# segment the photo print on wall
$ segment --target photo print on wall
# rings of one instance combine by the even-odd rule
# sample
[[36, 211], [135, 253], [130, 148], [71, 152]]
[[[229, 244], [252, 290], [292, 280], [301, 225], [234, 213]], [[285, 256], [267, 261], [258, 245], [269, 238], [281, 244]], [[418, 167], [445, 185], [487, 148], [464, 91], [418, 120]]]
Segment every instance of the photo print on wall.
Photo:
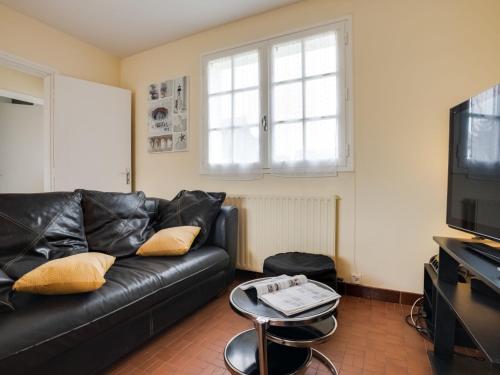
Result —
[[148, 150], [152, 153], [168, 152], [187, 151], [189, 138], [188, 105], [187, 101], [188, 95], [188, 83], [187, 76], [150, 84], [148, 88], [148, 102], [149, 106], [148, 115]]

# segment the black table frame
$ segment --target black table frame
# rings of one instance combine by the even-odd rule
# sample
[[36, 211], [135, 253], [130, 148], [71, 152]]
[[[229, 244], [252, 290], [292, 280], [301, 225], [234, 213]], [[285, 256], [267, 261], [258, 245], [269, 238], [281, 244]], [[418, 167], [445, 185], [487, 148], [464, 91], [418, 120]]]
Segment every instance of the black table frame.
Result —
[[[239, 306], [234, 301], [234, 294], [242, 285], [256, 281], [255, 279], [241, 284], [234, 288], [230, 296], [230, 306], [236, 313], [252, 321], [257, 335], [258, 344], [259, 370], [259, 375], [268, 375], [267, 340], [286, 346], [305, 347], [309, 347], [312, 355], [320, 361], [334, 374], [338, 374], [336, 367], [329, 358], [319, 351], [310, 347], [311, 345], [325, 341], [331, 337], [337, 328], [337, 322], [333, 314], [339, 303], [339, 299], [329, 304], [328, 308], [325, 309], [319, 313], [314, 313], [314, 309], [310, 315], [305, 312], [296, 317], [267, 317], [258, 315]], [[304, 341], [282, 340], [278, 338], [268, 336], [267, 331], [269, 326], [277, 326], [286, 327], [303, 326], [315, 323], [328, 318], [334, 319], [334, 328], [330, 334], [326, 337], [322, 337], [321, 340]], [[225, 350], [224, 358], [226, 365], [232, 373], [239, 374], [228, 361]], [[320, 286], [333, 291], [333, 289], [322, 283], [310, 280], [310, 281]], [[305, 367], [309, 366], [310, 361], [308, 362]], [[233, 341], [231, 339], [228, 345]], [[263, 277], [261, 280], [267, 279]]]

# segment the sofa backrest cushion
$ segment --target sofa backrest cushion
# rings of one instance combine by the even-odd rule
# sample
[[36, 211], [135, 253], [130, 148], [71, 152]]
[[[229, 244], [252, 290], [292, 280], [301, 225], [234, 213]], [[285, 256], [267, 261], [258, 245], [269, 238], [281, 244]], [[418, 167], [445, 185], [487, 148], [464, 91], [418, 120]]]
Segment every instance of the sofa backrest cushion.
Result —
[[80, 190], [82, 194], [82, 204], [84, 217], [85, 231], [90, 251], [102, 252], [117, 257], [133, 255], [138, 249], [153, 233], [150, 227], [150, 215], [146, 206], [146, 199], [143, 192], [129, 193], [120, 193]]
[[226, 193], [209, 193], [202, 191], [192, 191], [182, 190], [170, 201], [159, 198], [158, 211], [154, 226], [155, 232], [167, 228], [179, 226], [194, 226], [202, 228], [191, 247], [192, 250], [201, 247], [208, 239], [212, 225], [220, 210], [221, 206], [225, 199]]
[[49, 193], [23, 194], [0, 194], [0, 269], [11, 278], [15, 280], [49, 260], [55, 259], [88, 251], [83, 224], [83, 217], [80, 192], [53, 192]]
[[149, 216], [149, 226], [148, 230], [152, 231], [153, 234], [154, 232], [154, 225], [157, 217], [159, 201], [160, 199], [156, 198], [152, 198], [146, 197], [145, 204], [145, 206]]
[[0, 269], [0, 312], [9, 312], [15, 310], [10, 300], [10, 296], [12, 287], [14, 283], [14, 281], [2, 271]]

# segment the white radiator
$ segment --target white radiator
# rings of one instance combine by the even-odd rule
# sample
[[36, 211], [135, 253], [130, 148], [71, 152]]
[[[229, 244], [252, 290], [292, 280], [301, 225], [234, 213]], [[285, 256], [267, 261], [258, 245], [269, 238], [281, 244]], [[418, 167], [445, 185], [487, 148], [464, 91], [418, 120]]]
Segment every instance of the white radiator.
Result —
[[263, 262], [267, 257], [281, 252], [294, 251], [326, 255], [333, 258], [335, 254], [336, 216], [336, 197], [307, 196], [303, 197], [256, 195], [229, 195], [224, 204], [236, 206], [239, 210], [239, 233], [237, 263], [237, 269], [262, 272]]

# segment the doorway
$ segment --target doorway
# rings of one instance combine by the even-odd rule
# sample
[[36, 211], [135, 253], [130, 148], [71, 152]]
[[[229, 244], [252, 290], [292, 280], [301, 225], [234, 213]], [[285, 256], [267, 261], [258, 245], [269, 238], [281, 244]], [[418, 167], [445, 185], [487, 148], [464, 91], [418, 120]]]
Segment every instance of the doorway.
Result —
[[[15, 96], [3, 95], [8, 98], [33, 103], [32, 110], [43, 104], [43, 133], [37, 135], [40, 139], [37, 145], [43, 144], [43, 191], [68, 191], [79, 188], [98, 190], [130, 192], [132, 184], [131, 177], [131, 91], [57, 74], [56, 70], [0, 51], [0, 67], [14, 69], [14, 73], [9, 74], [9, 79], [15, 72], [43, 80], [43, 96], [23, 93], [17, 89], [11, 89], [10, 93], [14, 92]], [[35, 146], [32, 142], [19, 142], [24, 147], [22, 153], [26, 158], [23, 163], [38, 158], [27, 145]], [[0, 71], [0, 97], [5, 90], [1, 86], [3, 82]], [[19, 192], [19, 186], [10, 186], [9, 191], [13, 189]], [[42, 96], [43, 103], [36, 102]], [[16, 146], [12, 154], [21, 146]], [[40, 81], [37, 86], [40, 93]]]
[[[43, 150], [43, 154], [41, 158], [43, 165], [43, 188], [41, 191], [53, 191], [53, 174], [52, 167], [53, 153], [52, 130], [53, 104], [52, 106], [53, 86], [54, 76], [57, 72], [55, 69], [15, 56], [0, 50], [0, 96], [6, 98], [2, 100], [11, 106], [13, 101], [18, 105], [24, 105], [18, 103], [25, 102], [27, 106], [32, 105], [34, 111], [41, 110], [42, 114], [42, 133], [37, 133], [41, 138], [36, 141], [37, 145], [41, 145]], [[4, 139], [0, 142], [12, 145], [7, 138], [1, 137]], [[11, 193], [12, 185], [5, 185]], [[0, 187], [0, 191], [4, 191], [5, 188]], [[7, 107], [11, 109], [20, 107]]]
[[[0, 193], [35, 193], [44, 191], [44, 124], [43, 99], [16, 91], [9, 91], [4, 88], [7, 83], [12, 87], [23, 89], [23, 81], [11, 79], [19, 75], [17, 73], [10, 77], [10, 81], [0, 80]], [[32, 80], [35, 84], [35, 77], [21, 77], [28, 81]], [[42, 78], [37, 78], [40, 82], [41, 91], [43, 95], [43, 82]]]

